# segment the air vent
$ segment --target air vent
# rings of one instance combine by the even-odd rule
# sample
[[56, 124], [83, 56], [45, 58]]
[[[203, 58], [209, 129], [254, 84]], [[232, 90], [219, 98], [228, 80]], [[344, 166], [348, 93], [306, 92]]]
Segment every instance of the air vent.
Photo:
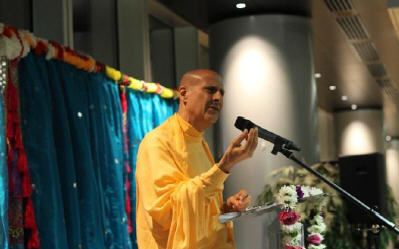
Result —
[[350, 11], [354, 10], [353, 6], [350, 0], [325, 0], [325, 2], [328, 8], [331, 12], [343, 12]]
[[338, 23], [341, 27], [347, 36], [350, 40], [361, 40], [368, 39], [369, 37], [367, 32], [362, 22], [358, 16], [346, 16], [344, 17], [339, 17], [336, 19]]
[[369, 42], [363, 42], [359, 43], [355, 43], [351, 45], [353, 45], [353, 47], [361, 59], [362, 60], [367, 62], [380, 60], [379, 59], [379, 57], [373, 43]]
[[378, 81], [377, 79], [377, 84], [384, 90], [385, 94], [391, 98], [395, 102], [399, 100], [399, 93], [395, 87], [393, 86], [392, 82], [388, 79], [379, 79]]
[[381, 64], [370, 64], [372, 65], [367, 65], [368, 69], [372, 76], [378, 78], [386, 76], [386, 72], [385, 67]]

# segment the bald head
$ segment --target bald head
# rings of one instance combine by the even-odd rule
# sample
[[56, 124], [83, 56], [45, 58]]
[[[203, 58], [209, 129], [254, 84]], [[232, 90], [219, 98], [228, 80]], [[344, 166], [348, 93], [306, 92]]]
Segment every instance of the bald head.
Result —
[[221, 82], [220, 76], [215, 71], [204, 69], [196, 69], [198, 70], [187, 71], [183, 76], [180, 82], [179, 89], [180, 97], [179, 114], [199, 131], [203, 131], [217, 121], [221, 109], [223, 104], [223, 97], [224, 91]]
[[220, 82], [220, 76], [214, 71], [206, 69], [198, 69], [196, 70], [192, 70], [185, 73], [182, 78], [180, 82], [179, 88], [183, 86], [188, 87], [196, 85], [202, 81], [212, 80], [214, 81], [216, 80]]

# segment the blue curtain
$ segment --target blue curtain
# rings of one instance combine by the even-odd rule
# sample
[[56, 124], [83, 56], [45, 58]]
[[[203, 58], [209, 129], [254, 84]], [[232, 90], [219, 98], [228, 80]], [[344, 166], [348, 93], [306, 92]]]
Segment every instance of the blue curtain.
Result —
[[8, 211], [7, 213], [8, 207], [8, 175], [6, 159], [6, 150], [5, 135], [5, 131], [4, 112], [2, 102], [3, 102], [2, 98], [2, 94], [0, 94], [0, 248], [7, 249], [9, 248], [8, 239]]
[[[78, 248], [115, 249], [136, 248], [134, 226], [132, 237], [128, 233], [127, 218], [125, 210], [125, 182], [128, 178], [132, 186], [129, 193], [133, 210], [131, 217], [133, 227], [135, 223], [135, 182], [134, 178], [135, 161], [138, 144], [146, 133], [154, 128], [175, 112], [178, 101], [161, 99], [158, 95], [127, 90], [126, 94], [128, 102], [128, 138], [130, 151], [127, 158], [133, 170], [125, 172], [123, 162], [127, 159], [123, 152], [122, 111], [118, 86], [103, 75], [85, 72], [63, 62], [55, 60], [49, 60], [31, 53], [19, 63], [19, 89], [20, 97], [23, 141], [34, 186], [33, 200], [42, 249], [59, 249]], [[5, 143], [0, 141], [0, 146]]]
[[[132, 205], [135, 209], [136, 202], [135, 168], [138, 147], [145, 134], [159, 125], [173, 114], [178, 109], [178, 103], [176, 100], [168, 99], [164, 99], [157, 95], [130, 90], [127, 91], [128, 115], [127, 114], [128, 121], [128, 132], [130, 153], [129, 154], [129, 162], [133, 169], [128, 176], [131, 186], [130, 193]], [[137, 248], [136, 239], [135, 227], [133, 227], [134, 232], [132, 239], [133, 243], [133, 248]], [[134, 208], [131, 218], [133, 222], [135, 219], [135, 210]]]

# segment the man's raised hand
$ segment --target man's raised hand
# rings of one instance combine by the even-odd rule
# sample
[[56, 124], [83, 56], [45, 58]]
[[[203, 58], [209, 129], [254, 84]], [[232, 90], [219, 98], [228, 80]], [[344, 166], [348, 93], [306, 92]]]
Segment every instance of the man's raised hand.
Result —
[[[257, 146], [258, 140], [258, 132], [256, 128], [251, 128], [249, 132], [246, 128], [229, 146], [223, 156], [218, 165], [223, 172], [229, 173], [234, 166], [236, 164], [245, 159], [252, 157], [252, 155]], [[246, 142], [243, 144], [241, 144], [245, 138]]]

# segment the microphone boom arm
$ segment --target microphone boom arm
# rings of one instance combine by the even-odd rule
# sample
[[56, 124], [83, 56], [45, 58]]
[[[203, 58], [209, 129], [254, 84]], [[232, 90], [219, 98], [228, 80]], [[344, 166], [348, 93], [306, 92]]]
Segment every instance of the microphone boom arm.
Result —
[[367, 214], [374, 217], [378, 220], [384, 225], [397, 234], [399, 234], [399, 229], [396, 224], [390, 221], [378, 212], [371, 208], [361, 201], [339, 186], [329, 180], [322, 175], [318, 172], [295, 157], [293, 152], [283, 148], [279, 148], [276, 144], [273, 148], [272, 153], [276, 151], [279, 152], [289, 159], [295, 162], [308, 171], [327, 184], [342, 195], [346, 199], [354, 203], [358, 207], [369, 213]]

